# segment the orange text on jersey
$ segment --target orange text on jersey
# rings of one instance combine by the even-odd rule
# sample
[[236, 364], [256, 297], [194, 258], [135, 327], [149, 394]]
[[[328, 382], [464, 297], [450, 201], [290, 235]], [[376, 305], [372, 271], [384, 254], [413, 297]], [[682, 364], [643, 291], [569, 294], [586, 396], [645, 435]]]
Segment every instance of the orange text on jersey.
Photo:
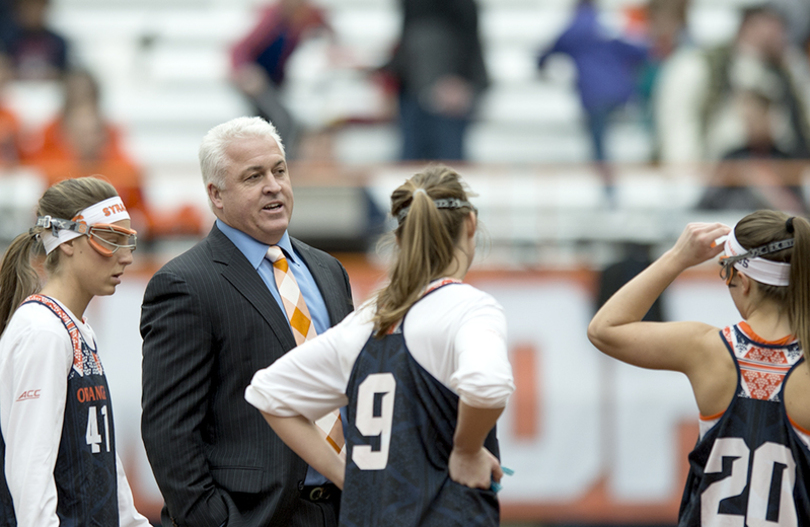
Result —
[[93, 387], [82, 387], [77, 390], [77, 398], [81, 403], [99, 400], [106, 400], [107, 398], [106, 390], [104, 386], [97, 386]]

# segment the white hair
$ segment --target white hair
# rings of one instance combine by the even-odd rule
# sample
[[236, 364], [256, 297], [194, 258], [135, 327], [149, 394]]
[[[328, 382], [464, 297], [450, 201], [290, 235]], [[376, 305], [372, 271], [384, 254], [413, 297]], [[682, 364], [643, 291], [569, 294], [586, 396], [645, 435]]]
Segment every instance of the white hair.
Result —
[[207, 186], [210, 182], [220, 188], [224, 185], [225, 175], [230, 161], [226, 151], [235, 140], [254, 137], [263, 138], [271, 138], [275, 140], [282, 154], [285, 155], [284, 147], [275, 126], [261, 117], [238, 117], [214, 127], [207, 132], [203, 139], [199, 149], [199, 158], [203, 181]]

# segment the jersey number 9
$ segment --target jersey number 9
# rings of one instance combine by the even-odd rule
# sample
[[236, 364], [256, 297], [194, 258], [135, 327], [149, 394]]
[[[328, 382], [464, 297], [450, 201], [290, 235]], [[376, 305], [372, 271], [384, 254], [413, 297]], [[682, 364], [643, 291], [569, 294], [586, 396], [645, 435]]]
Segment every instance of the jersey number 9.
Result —
[[355, 425], [361, 434], [368, 437], [380, 436], [380, 450], [373, 450], [370, 445], [355, 445], [352, 451], [351, 459], [362, 470], [382, 470], [387, 466], [392, 427], [396, 381], [392, 373], [376, 373], [368, 376], [358, 387]]

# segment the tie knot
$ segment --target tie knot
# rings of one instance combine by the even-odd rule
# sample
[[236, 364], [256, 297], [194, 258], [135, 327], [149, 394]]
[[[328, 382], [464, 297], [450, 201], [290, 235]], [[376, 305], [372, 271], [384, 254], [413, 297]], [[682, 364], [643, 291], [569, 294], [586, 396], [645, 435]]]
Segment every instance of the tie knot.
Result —
[[281, 248], [277, 245], [273, 245], [268, 248], [266, 255], [266, 257], [270, 262], [275, 263], [278, 261], [286, 259]]

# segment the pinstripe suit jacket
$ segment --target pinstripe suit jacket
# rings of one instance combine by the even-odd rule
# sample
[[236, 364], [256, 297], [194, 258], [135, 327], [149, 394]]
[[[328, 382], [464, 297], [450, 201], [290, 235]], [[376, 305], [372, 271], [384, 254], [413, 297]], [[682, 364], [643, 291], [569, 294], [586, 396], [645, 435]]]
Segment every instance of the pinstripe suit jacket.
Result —
[[[244, 400], [244, 391], [256, 371], [265, 367], [296, 345], [283, 312], [258, 274], [235, 245], [215, 225], [206, 239], [165, 265], [149, 281], [143, 302], [140, 327], [143, 343], [142, 435], [148, 457], [165, 502], [162, 524], [197, 527], [244, 526], [282, 526], [323, 527], [325, 519], [318, 505], [299, 499], [298, 485], [304, 478], [308, 466], [273, 433], [258, 411]], [[323, 296], [333, 326], [353, 310], [348, 274], [336, 259], [293, 238], [293, 246], [310, 270]]]

